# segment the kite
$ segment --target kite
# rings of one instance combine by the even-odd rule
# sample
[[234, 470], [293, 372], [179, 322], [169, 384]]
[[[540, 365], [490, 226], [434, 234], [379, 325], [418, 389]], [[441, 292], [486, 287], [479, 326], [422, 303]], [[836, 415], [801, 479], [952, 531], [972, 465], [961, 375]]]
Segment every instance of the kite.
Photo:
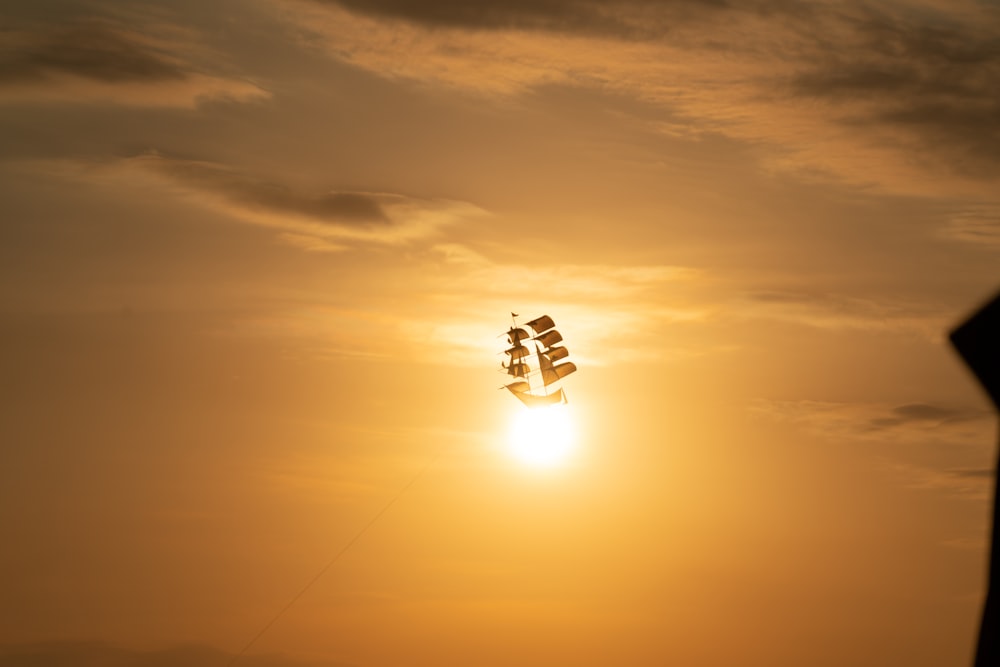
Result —
[[[563, 341], [562, 335], [554, 328], [555, 324], [551, 317], [544, 315], [528, 322], [524, 325], [531, 329], [534, 335], [517, 325], [516, 315], [512, 312], [512, 325], [506, 333], [507, 341], [512, 346], [504, 351], [509, 359], [501, 362], [501, 370], [515, 380], [503, 386], [529, 408], [563, 403], [567, 402], [566, 394], [558, 384], [561, 379], [578, 370], [572, 361], [557, 362], [565, 360], [569, 353], [567, 347], [557, 344]], [[528, 341], [533, 342], [533, 349], [523, 342]]]

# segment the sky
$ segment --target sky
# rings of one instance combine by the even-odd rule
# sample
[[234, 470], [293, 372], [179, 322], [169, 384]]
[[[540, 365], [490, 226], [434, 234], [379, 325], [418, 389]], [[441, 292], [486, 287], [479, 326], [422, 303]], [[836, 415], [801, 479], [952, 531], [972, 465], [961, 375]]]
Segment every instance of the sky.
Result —
[[[0, 665], [226, 665], [393, 497], [399, 500], [235, 662], [249, 667], [437, 665], [932, 666], [970, 663], [984, 588], [986, 535], [998, 425], [987, 400], [947, 343], [947, 333], [996, 291], [1000, 271], [1000, 5], [984, 1], [789, 2], [785, 0], [578, 1], [189, 0], [3, 2], [0, 22]], [[510, 314], [553, 317], [579, 370], [563, 382], [576, 441], [567, 461], [539, 470], [511, 456], [510, 432], [523, 407], [502, 388], [501, 361]]]

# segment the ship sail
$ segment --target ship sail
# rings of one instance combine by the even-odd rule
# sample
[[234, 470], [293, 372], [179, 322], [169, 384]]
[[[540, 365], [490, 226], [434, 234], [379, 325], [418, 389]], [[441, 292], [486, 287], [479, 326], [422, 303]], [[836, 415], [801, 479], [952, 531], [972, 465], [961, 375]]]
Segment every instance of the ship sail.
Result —
[[521, 359], [531, 354], [531, 350], [526, 346], [518, 344], [506, 350], [505, 353], [511, 356], [512, 361]]
[[550, 329], [554, 328], [555, 324], [553, 320], [548, 315], [544, 315], [526, 323], [526, 325], [532, 328], [536, 334], [539, 334]]
[[529, 335], [523, 328], [512, 327], [507, 331], [508, 342], [513, 345], [518, 345], [522, 339], [523, 340], [529, 337]]
[[508, 365], [503, 365], [503, 367], [509, 375], [522, 378], [526, 377], [530, 371], [529, 366], [525, 363], [516, 362], [518, 363], [512, 363]]
[[534, 340], [541, 342], [546, 348], [550, 348], [555, 344], [562, 341], [563, 339], [560, 333], [557, 330], [553, 329], [535, 337]]
[[568, 356], [568, 351], [564, 346], [551, 348], [545, 352], [546, 356], [553, 362], [558, 361]]
[[[502, 363], [501, 368], [509, 376], [517, 379], [504, 386], [527, 407], [536, 407], [568, 402], [562, 387], [552, 386], [578, 369], [572, 361], [556, 363], [568, 357], [570, 351], [564, 346], [555, 346], [564, 339], [555, 328], [554, 320], [546, 314], [526, 323], [535, 334], [531, 337], [524, 329], [517, 326], [516, 322], [506, 332], [507, 340], [512, 346], [504, 351], [510, 363]], [[530, 338], [535, 342], [533, 351], [521, 342]]]
[[545, 386], [548, 386], [577, 370], [576, 365], [572, 362], [568, 362], [557, 365], [553, 364], [549, 355], [536, 349], [537, 357], [539, 362], [541, 377]]

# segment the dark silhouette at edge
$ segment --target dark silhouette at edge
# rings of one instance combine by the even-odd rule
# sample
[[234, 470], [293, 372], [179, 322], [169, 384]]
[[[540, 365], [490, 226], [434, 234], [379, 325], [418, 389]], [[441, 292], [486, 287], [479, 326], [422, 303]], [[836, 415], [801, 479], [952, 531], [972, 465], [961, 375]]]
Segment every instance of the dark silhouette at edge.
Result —
[[[951, 342], [983, 386], [996, 407], [1000, 410], [1000, 332], [1000, 292], [992, 300], [951, 333]], [[995, 667], [1000, 664], [1000, 625], [998, 621], [998, 606], [996, 582], [1000, 574], [1000, 551], [998, 547], [998, 518], [997, 475], [994, 474], [994, 484], [990, 554], [987, 576], [987, 589], [975, 659], [974, 667]], [[1000, 454], [998, 454], [998, 466], [1000, 466]]]

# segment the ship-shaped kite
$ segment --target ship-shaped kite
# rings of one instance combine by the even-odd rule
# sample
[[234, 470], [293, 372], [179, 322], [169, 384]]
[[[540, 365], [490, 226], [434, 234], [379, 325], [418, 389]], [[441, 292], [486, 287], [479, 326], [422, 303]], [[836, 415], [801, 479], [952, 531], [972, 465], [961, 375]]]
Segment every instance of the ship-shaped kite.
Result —
[[561, 379], [577, 370], [576, 365], [570, 361], [559, 362], [567, 358], [569, 353], [566, 347], [558, 344], [563, 340], [562, 335], [554, 328], [555, 324], [551, 317], [544, 315], [525, 324], [535, 335], [516, 325], [516, 314], [512, 313], [512, 326], [506, 333], [510, 348], [504, 351], [508, 360], [501, 362], [503, 372], [515, 379], [504, 387], [528, 407], [536, 407], [568, 402], [565, 393], [557, 384]]

